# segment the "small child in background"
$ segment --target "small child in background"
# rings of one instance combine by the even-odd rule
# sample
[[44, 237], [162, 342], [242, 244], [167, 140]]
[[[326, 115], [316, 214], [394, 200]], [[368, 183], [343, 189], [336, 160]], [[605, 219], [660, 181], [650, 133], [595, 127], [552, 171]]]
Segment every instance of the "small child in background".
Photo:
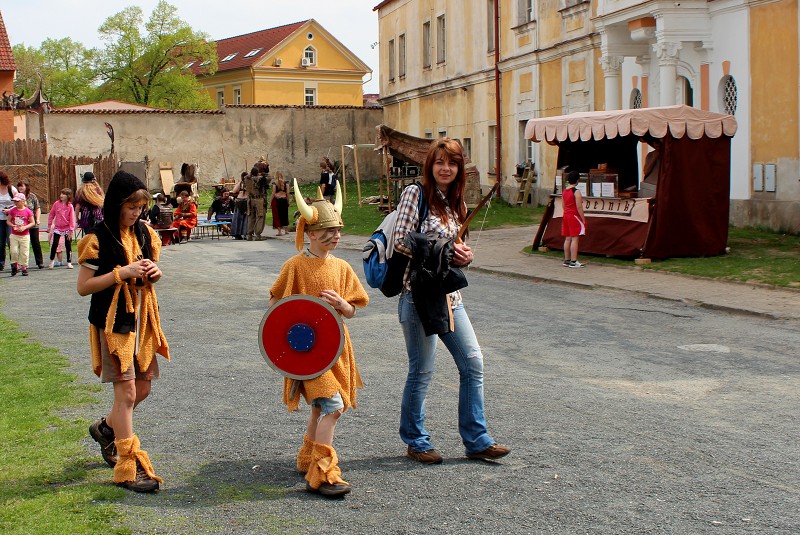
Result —
[[565, 259], [563, 263], [564, 267], [575, 268], [582, 268], [586, 265], [578, 261], [579, 237], [585, 235], [586, 231], [582, 194], [576, 188], [580, 174], [576, 171], [570, 171], [566, 177], [568, 184], [562, 195], [563, 208], [562, 229], [562, 234], [565, 238], [564, 247]]
[[[295, 180], [294, 188], [296, 201], [302, 214], [296, 230], [295, 245], [300, 252], [304, 244], [304, 233], [311, 242], [306, 250], [288, 259], [270, 290], [270, 306], [286, 296], [301, 294], [317, 297], [329, 304], [344, 318], [349, 319], [355, 315], [357, 307], [365, 307], [370, 299], [349, 263], [330, 254], [337, 247], [343, 225], [341, 216], [342, 202], [338, 187], [334, 205], [326, 200], [313, 201], [310, 205], [306, 203]], [[342, 479], [337, 454], [332, 446], [336, 422], [348, 407], [355, 408], [357, 389], [363, 386], [356, 364], [348, 330], [344, 325], [344, 347], [341, 355], [332, 368], [315, 378], [301, 381], [297, 390], [292, 388], [294, 379], [284, 379], [284, 401], [291, 412], [297, 410], [301, 393], [311, 408], [303, 444], [297, 453], [297, 469], [305, 474], [307, 491], [329, 497], [338, 497], [351, 492], [351, 485]]]
[[74, 207], [71, 202], [72, 200], [72, 190], [68, 188], [61, 189], [59, 200], [54, 202], [48, 215], [48, 227], [53, 236], [50, 253], [50, 262], [48, 268], [51, 269], [54, 267], [55, 259], [60, 239], [63, 237], [64, 241], [68, 269], [73, 269], [71, 262], [71, 238], [76, 226]]
[[13, 196], [15, 206], [8, 211], [7, 225], [11, 227], [10, 244], [10, 259], [12, 270], [11, 275], [15, 276], [19, 270], [23, 276], [28, 276], [28, 271], [30, 236], [29, 229], [33, 227], [35, 223], [34, 213], [26, 206], [26, 197], [23, 193], [18, 193]]

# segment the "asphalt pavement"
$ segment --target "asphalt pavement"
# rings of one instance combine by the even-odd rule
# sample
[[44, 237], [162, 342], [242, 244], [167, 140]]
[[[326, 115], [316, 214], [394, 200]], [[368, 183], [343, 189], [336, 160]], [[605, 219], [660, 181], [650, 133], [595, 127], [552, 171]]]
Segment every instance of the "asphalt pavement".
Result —
[[[371, 304], [348, 323], [365, 383], [356, 410], [347, 412], [337, 427], [336, 448], [353, 493], [344, 500], [324, 500], [305, 491], [303, 478], [294, 470], [295, 450], [302, 440], [307, 413], [288, 413], [281, 401], [281, 380], [259, 355], [256, 328], [266, 309], [269, 287], [286, 258], [294, 253], [292, 235], [259, 242], [205, 239], [165, 248], [160, 263], [166, 275], [157, 288], [163, 328], [171, 345], [172, 362], [161, 361], [162, 377], [136, 413], [135, 429], [166, 485], [158, 495], [125, 494], [116, 525], [138, 533], [368, 533], [372, 534], [555, 533], [794, 533], [800, 524], [795, 504], [800, 491], [796, 469], [800, 456], [791, 438], [798, 435], [798, 365], [794, 355], [800, 339], [800, 292], [592, 264], [583, 269], [565, 269], [558, 258], [521, 253], [534, 237], [535, 227], [473, 232], [474, 263], [466, 300], [484, 353], [487, 413], [493, 438], [515, 448], [500, 464], [466, 461], [456, 425], [458, 378], [453, 361], [440, 349], [435, 380], [428, 397], [426, 422], [446, 462], [424, 467], [405, 458], [405, 448], [397, 435], [397, 420], [407, 362], [396, 314], [396, 299], [386, 299], [370, 288]], [[65, 354], [79, 383], [98, 384], [87, 363], [86, 316], [89, 301], [74, 292], [77, 271], [58, 268], [11, 279], [7, 270], [0, 274], [1, 311], [35, 339]], [[62, 416], [88, 422], [107, 411], [112, 390], [106, 385], [97, 393], [100, 403], [65, 410]], [[87, 433], [82, 440], [92, 456], [86, 482], [109, 482], [111, 474]], [[344, 236], [338, 254], [357, 268], [364, 237]], [[38, 306], [19, 307], [12, 294]]]
[[[523, 253], [523, 249], [533, 242], [538, 226], [526, 227], [512, 227], [474, 232], [469, 244], [475, 249], [475, 259], [470, 269], [478, 271], [591, 288], [614, 289], [633, 292], [650, 297], [682, 302], [712, 309], [784, 320], [800, 320], [800, 290], [776, 288], [761, 284], [730, 282], [643, 269], [632, 262], [630, 267], [623, 267], [594, 264], [591, 257], [581, 257], [581, 261], [587, 264], [586, 268], [576, 269], [564, 268], [560, 259], [549, 256]], [[340, 247], [360, 249], [365, 241], [365, 237], [345, 235], [340, 243]]]

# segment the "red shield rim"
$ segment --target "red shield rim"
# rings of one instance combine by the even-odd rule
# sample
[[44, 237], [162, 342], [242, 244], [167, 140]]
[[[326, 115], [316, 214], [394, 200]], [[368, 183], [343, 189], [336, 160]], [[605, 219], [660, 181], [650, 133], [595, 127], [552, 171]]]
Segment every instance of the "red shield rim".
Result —
[[318, 298], [305, 295], [293, 295], [280, 300], [267, 310], [261, 322], [259, 332], [259, 346], [262, 356], [269, 365], [280, 374], [293, 379], [302, 380], [312, 379], [324, 373], [336, 363], [344, 347], [344, 328], [341, 318], [332, 306]]

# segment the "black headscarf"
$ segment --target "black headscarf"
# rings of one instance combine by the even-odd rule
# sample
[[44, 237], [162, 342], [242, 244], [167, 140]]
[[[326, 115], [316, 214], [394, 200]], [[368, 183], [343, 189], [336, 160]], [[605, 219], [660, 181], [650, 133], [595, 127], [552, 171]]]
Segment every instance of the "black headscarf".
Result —
[[[120, 244], [121, 240], [119, 223], [123, 201], [139, 190], [146, 190], [145, 184], [135, 176], [124, 171], [118, 171], [112, 178], [107, 189], [103, 206], [103, 222], [95, 226], [95, 231], [99, 234], [109, 233], [114, 239], [109, 242], [114, 252], [114, 256], [121, 260], [125, 260], [125, 254]], [[136, 237], [140, 244], [149, 244], [149, 240], [145, 239], [146, 230], [141, 221], [137, 220], [133, 227]]]

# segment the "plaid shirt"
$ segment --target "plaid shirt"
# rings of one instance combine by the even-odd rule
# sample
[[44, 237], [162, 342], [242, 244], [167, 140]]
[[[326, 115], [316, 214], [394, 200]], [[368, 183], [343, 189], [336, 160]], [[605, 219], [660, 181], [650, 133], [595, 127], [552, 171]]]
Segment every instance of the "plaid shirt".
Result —
[[[418, 208], [421, 188], [417, 186], [409, 186], [403, 190], [397, 207], [398, 215], [393, 234], [395, 251], [411, 257], [411, 252], [403, 243], [406, 235], [410, 232], [415, 232], [419, 223], [420, 214]], [[454, 239], [458, 233], [460, 224], [455, 213], [447, 206], [448, 225], [444, 223], [440, 217], [429, 209], [419, 231], [429, 237], [446, 238]], [[450, 294], [451, 308], [455, 309], [462, 301], [460, 290]], [[410, 263], [404, 275], [404, 291], [410, 291]], [[436, 188], [436, 194], [446, 202], [444, 195]]]

